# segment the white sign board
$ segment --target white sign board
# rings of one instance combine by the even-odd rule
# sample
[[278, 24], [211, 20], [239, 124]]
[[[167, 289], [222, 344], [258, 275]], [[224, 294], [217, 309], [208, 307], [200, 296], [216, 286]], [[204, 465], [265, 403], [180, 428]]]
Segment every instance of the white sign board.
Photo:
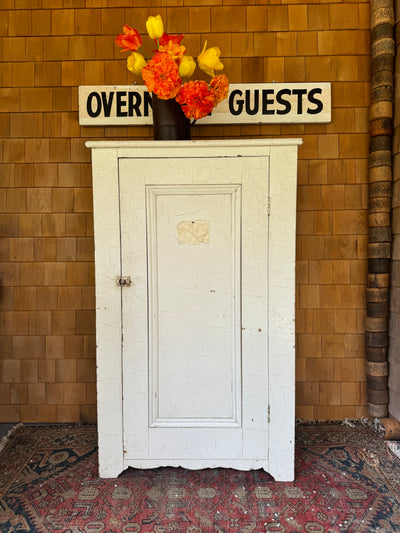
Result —
[[[213, 110], [212, 114], [197, 121], [195, 125], [226, 124], [260, 124], [283, 123], [327, 123], [331, 121], [331, 84], [327, 82], [319, 83], [275, 83], [253, 84], [230, 84], [228, 98], [223, 101]], [[147, 125], [152, 125], [152, 119], [151, 96], [144, 85], [129, 85], [125, 86], [79, 86], [79, 124], [84, 126]]]

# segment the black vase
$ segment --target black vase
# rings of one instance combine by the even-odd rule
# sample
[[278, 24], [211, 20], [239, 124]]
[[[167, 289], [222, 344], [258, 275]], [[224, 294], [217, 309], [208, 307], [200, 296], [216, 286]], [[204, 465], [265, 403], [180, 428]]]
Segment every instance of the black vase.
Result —
[[175, 99], [164, 100], [159, 98], [153, 92], [152, 97], [152, 106], [154, 133], [154, 140], [190, 140], [191, 136], [190, 125], [190, 120], [186, 118], [180, 106]]

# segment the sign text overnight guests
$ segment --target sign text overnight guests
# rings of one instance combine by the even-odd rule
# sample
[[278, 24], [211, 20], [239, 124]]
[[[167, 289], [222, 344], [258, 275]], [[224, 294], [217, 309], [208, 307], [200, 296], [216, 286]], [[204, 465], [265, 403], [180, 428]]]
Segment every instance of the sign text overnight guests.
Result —
[[[212, 114], [199, 120], [195, 125], [224, 124], [259, 124], [282, 123], [327, 123], [331, 121], [331, 84], [327, 82], [319, 83], [275, 83], [253, 84], [230, 84], [228, 97], [213, 110]], [[152, 119], [151, 96], [144, 85], [129, 85], [125, 86], [79, 86], [79, 123], [84, 126], [97, 125], [152, 125]]]

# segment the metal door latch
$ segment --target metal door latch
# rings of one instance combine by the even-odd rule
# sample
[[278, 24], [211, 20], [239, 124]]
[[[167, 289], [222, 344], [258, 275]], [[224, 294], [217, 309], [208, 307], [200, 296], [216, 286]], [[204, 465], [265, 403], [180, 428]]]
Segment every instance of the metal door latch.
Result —
[[117, 277], [116, 280], [116, 284], [119, 286], [123, 287], [127, 287], [131, 286], [131, 278], [130, 276], [127, 276], [123, 277]]

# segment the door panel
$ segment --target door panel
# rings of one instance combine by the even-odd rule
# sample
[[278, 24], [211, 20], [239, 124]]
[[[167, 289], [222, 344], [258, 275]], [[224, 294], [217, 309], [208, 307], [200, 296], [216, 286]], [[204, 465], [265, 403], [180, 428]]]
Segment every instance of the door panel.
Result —
[[123, 330], [123, 403], [125, 457], [134, 466], [154, 466], [154, 461], [160, 464], [179, 464], [179, 460], [216, 460], [221, 466], [234, 465], [241, 460], [268, 460], [268, 353], [267, 349], [268, 239], [268, 157], [205, 157], [196, 159], [172, 158], [145, 159], [137, 158], [121, 159], [119, 167], [122, 275], [132, 277], [132, 287], [123, 290], [122, 316]]

